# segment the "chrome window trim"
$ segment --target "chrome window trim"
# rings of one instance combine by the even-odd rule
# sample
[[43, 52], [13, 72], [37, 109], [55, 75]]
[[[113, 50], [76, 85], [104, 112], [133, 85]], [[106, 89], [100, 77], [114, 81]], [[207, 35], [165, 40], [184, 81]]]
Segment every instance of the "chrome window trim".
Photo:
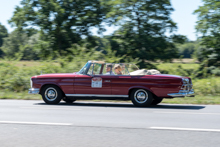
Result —
[[[83, 75], [87, 75], [87, 73], [90, 67], [92, 62], [90, 61], [89, 61], [80, 69], [81, 70], [77, 72], [78, 74]], [[82, 69], [88, 62], [88, 65], [86, 69], [83, 73], [80, 73], [80, 72]]]
[[99, 95], [95, 94], [65, 94], [66, 96], [70, 96], [83, 97], [130, 97], [127, 95], [103, 95], [97, 94]]
[[[92, 69], [92, 74], [94, 69], [94, 64], [96, 64], [92, 61], [90, 60], [86, 63], [90, 64], [86, 67], [88, 68], [84, 71], [85, 72], [79, 75], [88, 75], [93, 77], [95, 75], [91, 74], [93, 75], [88, 74], [89, 68], [90, 70], [91, 64], [93, 66]], [[105, 64], [114, 64], [112, 65], [119, 64], [126, 64], [124, 65], [128, 64], [133, 65], [138, 69], [139, 69], [136, 64], [130, 63], [102, 63]], [[130, 73], [127, 67], [128, 66], [125, 66], [125, 70], [129, 73], [126, 75], [119, 75], [122, 76], [144, 76], [142, 75], [130, 75]], [[99, 76], [106, 75], [104, 74], [96, 74]], [[118, 76], [116, 75], [111, 75], [114, 76]], [[77, 72], [78, 74], [80, 73], [78, 72]], [[112, 71], [114, 74], [113, 70]], [[107, 76], [109, 76], [108, 74]]]

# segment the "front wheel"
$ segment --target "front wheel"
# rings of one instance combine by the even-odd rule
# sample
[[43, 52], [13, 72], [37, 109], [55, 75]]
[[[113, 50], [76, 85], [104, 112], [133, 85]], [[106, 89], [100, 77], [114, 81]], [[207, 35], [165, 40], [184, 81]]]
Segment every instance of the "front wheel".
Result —
[[132, 103], [136, 106], [140, 107], [149, 106], [151, 105], [153, 98], [153, 94], [152, 96], [151, 92], [148, 91], [143, 89], [135, 89], [137, 90], [133, 90], [130, 95], [130, 97], [132, 101]]
[[58, 104], [61, 100], [63, 97], [62, 90], [61, 92], [60, 88], [57, 87], [52, 85], [47, 85], [49, 86], [44, 87], [41, 93], [42, 97], [45, 102], [45, 103], [50, 104]]

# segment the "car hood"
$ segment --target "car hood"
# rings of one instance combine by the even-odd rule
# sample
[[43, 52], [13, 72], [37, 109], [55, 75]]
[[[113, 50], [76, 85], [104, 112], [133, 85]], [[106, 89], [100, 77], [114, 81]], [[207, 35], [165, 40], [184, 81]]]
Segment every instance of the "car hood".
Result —
[[64, 78], [66, 77], [67, 78], [71, 77], [75, 77], [76, 74], [77, 76], [77, 72], [73, 73], [60, 73], [48, 74], [44, 74], [31, 77], [34, 78], [62, 78], [60, 77]]

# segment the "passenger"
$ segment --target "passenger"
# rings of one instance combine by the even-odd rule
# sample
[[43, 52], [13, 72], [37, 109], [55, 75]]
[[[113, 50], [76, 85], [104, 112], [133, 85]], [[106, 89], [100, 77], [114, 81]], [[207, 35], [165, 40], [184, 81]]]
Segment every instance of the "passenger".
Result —
[[114, 72], [118, 75], [122, 75], [122, 69], [120, 65], [118, 64], [116, 64], [114, 68]]
[[106, 67], [106, 74], [104, 75], [115, 75], [112, 71], [112, 64], [107, 64]]

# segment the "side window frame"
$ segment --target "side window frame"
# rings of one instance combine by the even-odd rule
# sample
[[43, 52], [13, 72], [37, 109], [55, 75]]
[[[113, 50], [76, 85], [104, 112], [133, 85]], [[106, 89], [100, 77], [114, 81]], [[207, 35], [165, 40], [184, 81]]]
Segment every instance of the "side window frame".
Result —
[[88, 72], [90, 68], [92, 63], [89, 63], [88, 67], [87, 68], [84, 72], [83, 75], [89, 75]]

